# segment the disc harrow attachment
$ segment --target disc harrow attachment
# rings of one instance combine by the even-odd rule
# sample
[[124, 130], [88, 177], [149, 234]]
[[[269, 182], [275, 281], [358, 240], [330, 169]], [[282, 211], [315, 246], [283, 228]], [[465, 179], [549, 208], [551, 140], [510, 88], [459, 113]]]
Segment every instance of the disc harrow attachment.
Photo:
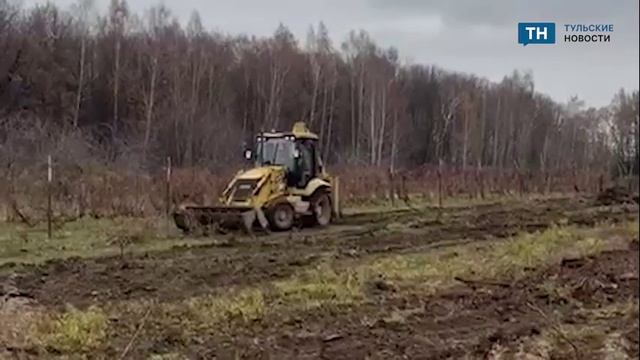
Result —
[[252, 236], [254, 227], [257, 224], [261, 230], [268, 231], [268, 223], [264, 215], [260, 209], [245, 206], [183, 206], [173, 213], [174, 222], [178, 228], [187, 234], [200, 233], [206, 234], [213, 230], [219, 233], [226, 233], [230, 231], [241, 231]]

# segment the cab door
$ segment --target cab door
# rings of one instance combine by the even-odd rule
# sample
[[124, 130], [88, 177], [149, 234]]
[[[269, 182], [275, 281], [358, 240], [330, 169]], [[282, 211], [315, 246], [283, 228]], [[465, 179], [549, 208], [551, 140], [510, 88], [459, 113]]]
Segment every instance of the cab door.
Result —
[[311, 140], [305, 139], [297, 142], [298, 157], [297, 158], [297, 171], [299, 175], [298, 179], [297, 188], [304, 189], [307, 185], [315, 176], [316, 169], [315, 156], [315, 143]]

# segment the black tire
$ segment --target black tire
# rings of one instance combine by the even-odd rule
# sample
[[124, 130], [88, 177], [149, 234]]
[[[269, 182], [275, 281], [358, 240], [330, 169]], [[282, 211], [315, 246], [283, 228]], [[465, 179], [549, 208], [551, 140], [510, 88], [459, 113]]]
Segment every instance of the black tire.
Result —
[[268, 218], [269, 224], [273, 230], [278, 231], [285, 231], [291, 229], [294, 224], [295, 218], [295, 213], [293, 207], [289, 203], [285, 202], [280, 202], [271, 207], [268, 213]]
[[332, 205], [330, 195], [328, 191], [324, 190], [318, 190], [311, 196], [310, 203], [310, 209], [312, 213], [311, 217], [312, 225], [317, 226], [324, 227], [330, 224], [332, 219]]
[[188, 235], [192, 233], [192, 220], [187, 214], [180, 212], [174, 212], [173, 214], [174, 222], [176, 226], [179, 230], [181, 230], [184, 235]]

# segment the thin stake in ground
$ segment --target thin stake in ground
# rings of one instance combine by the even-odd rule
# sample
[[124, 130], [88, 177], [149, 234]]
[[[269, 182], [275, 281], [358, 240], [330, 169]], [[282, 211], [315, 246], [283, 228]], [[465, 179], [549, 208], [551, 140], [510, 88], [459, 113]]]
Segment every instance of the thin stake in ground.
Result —
[[47, 231], [48, 239], [51, 240], [52, 238], [52, 181], [53, 177], [52, 164], [52, 159], [51, 155], [48, 155], [47, 162]]

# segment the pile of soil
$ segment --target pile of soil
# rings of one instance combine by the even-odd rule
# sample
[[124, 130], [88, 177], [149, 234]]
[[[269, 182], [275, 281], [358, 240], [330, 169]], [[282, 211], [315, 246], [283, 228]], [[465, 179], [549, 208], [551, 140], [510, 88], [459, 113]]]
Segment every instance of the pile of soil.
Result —
[[614, 186], [606, 189], [599, 193], [597, 197], [596, 202], [601, 205], [626, 204], [636, 204], [640, 201], [637, 193], [635, 194], [631, 192], [627, 189], [621, 186]]

